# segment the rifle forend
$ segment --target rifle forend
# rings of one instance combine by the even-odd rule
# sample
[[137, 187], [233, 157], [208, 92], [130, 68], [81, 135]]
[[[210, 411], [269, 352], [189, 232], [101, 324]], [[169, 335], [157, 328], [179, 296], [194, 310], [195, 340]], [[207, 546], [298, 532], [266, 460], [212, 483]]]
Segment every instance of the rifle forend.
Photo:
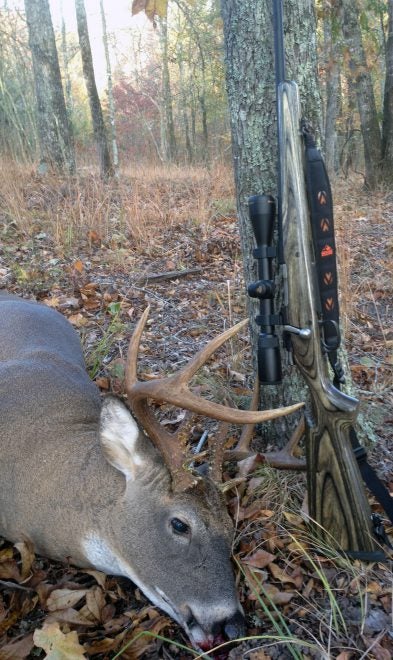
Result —
[[293, 82], [283, 82], [278, 87], [278, 126], [279, 136], [283, 247], [284, 257], [287, 268], [288, 295], [287, 322], [302, 333], [290, 332], [295, 362], [303, 375], [309, 387], [312, 401], [312, 422], [307, 425], [306, 436], [309, 512], [317, 527], [318, 533], [350, 555], [366, 560], [378, 560], [385, 556], [377, 548], [373, 535], [371, 523], [371, 513], [356, 460], [352, 450], [349, 434], [356, 417], [358, 401], [334, 388], [330, 378], [326, 356], [323, 351], [318, 312], [319, 307], [311, 229], [305, 185], [303, 158], [300, 130], [300, 105], [297, 85]]

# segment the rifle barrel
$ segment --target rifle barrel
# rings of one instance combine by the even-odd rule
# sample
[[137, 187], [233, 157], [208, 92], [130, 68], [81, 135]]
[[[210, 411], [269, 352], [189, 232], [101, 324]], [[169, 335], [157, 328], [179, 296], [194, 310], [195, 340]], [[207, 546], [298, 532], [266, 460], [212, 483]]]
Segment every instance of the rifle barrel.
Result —
[[283, 4], [282, 0], [273, 0], [273, 16], [274, 38], [275, 62], [275, 67], [276, 87], [286, 79], [285, 66], [284, 38], [283, 25]]

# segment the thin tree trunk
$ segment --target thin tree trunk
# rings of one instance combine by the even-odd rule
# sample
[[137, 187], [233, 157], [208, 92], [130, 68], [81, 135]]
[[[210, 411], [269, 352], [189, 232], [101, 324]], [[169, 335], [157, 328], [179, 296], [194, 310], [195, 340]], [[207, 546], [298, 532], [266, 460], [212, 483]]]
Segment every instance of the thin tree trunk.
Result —
[[114, 171], [114, 175], [118, 178], [118, 168], [119, 166], [118, 151], [116, 136], [115, 113], [115, 109], [113, 93], [112, 74], [109, 52], [107, 30], [105, 13], [103, 0], [100, 0], [100, 8], [102, 24], [103, 38], [103, 42], [105, 54], [107, 75], [107, 85], [109, 108], [109, 120], [111, 129], [112, 159]]
[[336, 19], [333, 8], [330, 8], [324, 18], [324, 36], [326, 60], [325, 62], [326, 76], [326, 101], [325, 120], [324, 143], [325, 160], [327, 169], [330, 175], [336, 174], [338, 168], [337, 139], [336, 124], [339, 108], [339, 79], [340, 75], [339, 58], [339, 40], [333, 36], [332, 22]]
[[348, 177], [349, 171], [357, 169], [358, 152], [356, 136], [357, 136], [357, 131], [354, 126], [354, 118], [356, 111], [357, 102], [355, 86], [351, 78], [349, 77], [346, 79], [348, 90], [346, 102], [346, 112], [344, 140], [341, 148], [340, 157], [340, 164], [345, 177]]
[[372, 80], [368, 67], [358, 18], [359, 14], [359, 8], [356, 0], [342, 0], [342, 28], [347, 48], [349, 69], [356, 92], [358, 109], [359, 113], [364, 147], [365, 171], [365, 183], [367, 187], [373, 188], [377, 185], [381, 162], [381, 150], [382, 144]]
[[64, 83], [65, 97], [65, 101], [68, 119], [70, 126], [72, 125], [72, 118], [73, 104], [71, 88], [71, 80], [69, 68], [69, 58], [67, 41], [66, 28], [63, 9], [63, 1], [60, 2], [61, 24], [61, 46], [63, 69]]
[[208, 162], [209, 158], [209, 137], [207, 113], [206, 94], [207, 87], [206, 76], [206, 61], [203, 46], [200, 37], [200, 33], [198, 28], [195, 24], [190, 11], [186, 4], [178, 0], [176, 0], [177, 4], [183, 13], [189, 24], [198, 49], [200, 63], [201, 85], [198, 97], [201, 114], [202, 132], [202, 156], [204, 161]]
[[382, 156], [383, 160], [382, 164], [384, 180], [390, 184], [393, 184], [393, 0], [388, 0], [388, 33], [386, 43], [386, 67], [384, 96], [383, 119], [382, 146]]
[[161, 30], [160, 31], [161, 50], [162, 56], [162, 97], [165, 119], [166, 137], [167, 160], [171, 161], [175, 161], [177, 157], [177, 149], [173, 117], [173, 105], [170, 78], [168, 56], [168, 42], [167, 19], [163, 17], [160, 21]]
[[75, 160], [72, 136], [69, 125], [63, 91], [54, 33], [48, 0], [25, 0], [25, 7], [29, 36], [29, 43], [32, 55], [37, 105], [37, 119], [40, 149], [40, 171], [44, 174], [51, 166], [61, 171], [65, 169], [72, 174], [75, 170]]
[[193, 159], [192, 145], [191, 145], [189, 124], [187, 106], [187, 98], [185, 88], [184, 70], [183, 51], [181, 42], [179, 42], [177, 57], [179, 72], [180, 93], [181, 101], [181, 111], [183, 118], [183, 123], [184, 129], [186, 150], [189, 164]]
[[75, 0], [77, 24], [84, 76], [89, 100], [93, 126], [94, 136], [99, 156], [101, 177], [106, 178], [113, 175], [113, 170], [111, 162], [101, 104], [96, 85], [88, 29], [84, 0]]
[[[271, 3], [267, 0], [221, 0], [224, 29], [227, 89], [230, 110], [237, 202], [246, 283], [256, 280], [256, 269], [253, 257], [254, 239], [248, 214], [247, 200], [250, 195], [266, 192], [274, 195], [277, 191], [276, 169], [277, 157], [277, 145], [274, 66], [273, 61], [273, 32], [271, 18]], [[287, 76], [296, 79], [300, 87], [304, 117], [308, 117], [319, 132], [320, 124], [320, 99], [317, 79], [315, 18], [312, 0], [302, 0], [297, 3], [287, 3], [285, 21]], [[266, 408], [273, 408], [298, 400], [304, 400], [305, 390], [303, 382], [295, 370], [286, 375], [285, 383], [277, 387], [268, 386], [263, 388], [261, 405]], [[287, 436], [294, 421], [282, 417], [265, 430], [265, 438], [280, 441]], [[249, 300], [250, 317], [254, 319], [258, 312], [257, 305]], [[253, 345], [255, 356], [257, 331], [253, 324]]]

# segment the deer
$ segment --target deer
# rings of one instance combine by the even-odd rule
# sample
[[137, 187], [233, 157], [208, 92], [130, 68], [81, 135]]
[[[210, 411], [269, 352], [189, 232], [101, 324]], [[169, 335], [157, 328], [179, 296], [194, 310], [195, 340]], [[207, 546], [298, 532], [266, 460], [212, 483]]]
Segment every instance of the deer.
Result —
[[[145, 311], [136, 326], [129, 344], [125, 381], [129, 407], [119, 398], [109, 395], [103, 397], [87, 373], [79, 335], [64, 315], [43, 304], [0, 291], [0, 395], [1, 445], [0, 534], [13, 543], [28, 537], [38, 554], [77, 566], [94, 568], [107, 574], [126, 577], [139, 587], [149, 600], [180, 624], [197, 650], [208, 650], [220, 639], [232, 640], [242, 635], [245, 628], [244, 614], [237, 593], [231, 559], [234, 525], [226, 509], [219, 482], [225, 453], [224, 440], [228, 424], [252, 425], [296, 412], [302, 403], [266, 411], [241, 410], [208, 400], [190, 391], [189, 381], [196, 372], [222, 344], [245, 327], [247, 320], [237, 324], [209, 342], [178, 373], [155, 380], [141, 381], [137, 375], [137, 359], [141, 337], [149, 310]], [[152, 411], [151, 401], [163, 401], [191, 412], [220, 420], [222, 427], [212, 445], [213, 458], [207, 471], [196, 469], [187, 448], [188, 418], [173, 434], [166, 430]]]

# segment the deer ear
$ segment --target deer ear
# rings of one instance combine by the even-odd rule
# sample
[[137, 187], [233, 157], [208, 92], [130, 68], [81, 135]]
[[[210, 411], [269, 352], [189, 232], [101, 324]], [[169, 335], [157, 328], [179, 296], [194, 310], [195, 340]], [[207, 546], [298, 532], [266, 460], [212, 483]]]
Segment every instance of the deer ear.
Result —
[[134, 479], [136, 468], [143, 465], [143, 460], [136, 450], [137, 442], [140, 432], [139, 427], [129, 411], [122, 402], [114, 397], [108, 396], [103, 401], [100, 418], [100, 427], [99, 432], [102, 449], [107, 460], [111, 465], [123, 473], [127, 480]]

